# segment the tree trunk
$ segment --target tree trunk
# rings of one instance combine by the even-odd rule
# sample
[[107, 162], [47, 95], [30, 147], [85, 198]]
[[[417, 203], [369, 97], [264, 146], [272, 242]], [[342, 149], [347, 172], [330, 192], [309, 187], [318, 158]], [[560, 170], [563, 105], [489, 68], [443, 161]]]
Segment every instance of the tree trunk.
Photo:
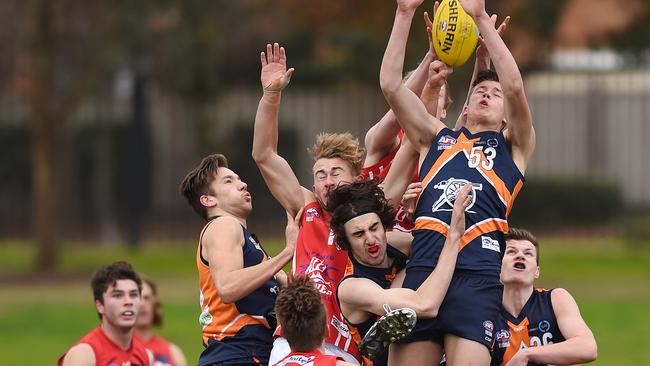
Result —
[[60, 134], [53, 128], [54, 124], [42, 115], [33, 115], [34, 121], [32, 132], [32, 146], [33, 202], [35, 240], [38, 246], [38, 252], [36, 260], [36, 271], [41, 272], [55, 272], [58, 261], [58, 243], [60, 239], [59, 221], [59, 187], [58, 182], [59, 162], [57, 148]]

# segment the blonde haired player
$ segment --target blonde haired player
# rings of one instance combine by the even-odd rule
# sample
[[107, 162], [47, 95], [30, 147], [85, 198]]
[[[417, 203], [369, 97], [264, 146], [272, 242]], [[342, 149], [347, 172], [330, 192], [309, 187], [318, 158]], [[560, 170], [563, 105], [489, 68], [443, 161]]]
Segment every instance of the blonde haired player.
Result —
[[[345, 272], [347, 261], [347, 253], [336, 245], [329, 226], [330, 213], [324, 210], [330, 191], [339, 185], [353, 182], [360, 174], [363, 151], [358, 142], [351, 134], [320, 134], [310, 151], [315, 161], [312, 169], [313, 183], [312, 190], [302, 187], [289, 164], [277, 153], [278, 135], [278, 118], [282, 93], [288, 84], [294, 68], [287, 69], [286, 51], [277, 43], [267, 45], [266, 52], [261, 53], [261, 79], [263, 94], [258, 106], [255, 121], [252, 155], [266, 183], [274, 197], [291, 215], [295, 215], [302, 209], [301, 225], [292, 264], [292, 275], [306, 275], [316, 284], [327, 311], [328, 334], [323, 345], [325, 353], [341, 357], [349, 362], [358, 364], [359, 352], [341, 313], [336, 297], [336, 289]], [[269, 363], [274, 364], [290, 353], [290, 346], [282, 336], [275, 340]]]
[[[463, 235], [455, 273], [437, 319], [418, 323], [415, 330], [404, 344], [392, 344], [388, 363], [416, 365], [436, 363], [444, 346], [449, 365], [489, 365], [490, 349], [494, 340], [494, 325], [501, 301], [502, 287], [499, 281], [502, 254], [505, 243], [503, 235], [508, 231], [507, 216], [523, 183], [523, 175], [534, 149], [535, 141], [532, 119], [524, 91], [522, 78], [514, 59], [494, 27], [494, 23], [486, 12], [483, 0], [459, 1], [466, 12], [473, 18], [482, 34], [485, 47], [494, 63], [497, 72], [481, 72], [472, 88], [469, 100], [462, 113], [467, 117], [465, 125], [456, 132], [447, 128], [437, 119], [429, 114], [417, 96], [403, 86], [401, 79], [405, 49], [412, 18], [422, 0], [398, 0], [393, 30], [382, 63], [380, 81], [383, 93], [409, 139], [420, 155], [420, 176], [423, 186], [415, 212], [416, 223], [411, 257], [404, 282], [404, 287], [417, 288], [435, 266], [448, 230], [451, 209], [459, 188], [468, 182], [474, 182], [473, 202], [466, 210], [466, 231]], [[451, 70], [437, 60], [432, 67], [437, 71], [441, 83]], [[502, 132], [507, 122], [508, 130]]]

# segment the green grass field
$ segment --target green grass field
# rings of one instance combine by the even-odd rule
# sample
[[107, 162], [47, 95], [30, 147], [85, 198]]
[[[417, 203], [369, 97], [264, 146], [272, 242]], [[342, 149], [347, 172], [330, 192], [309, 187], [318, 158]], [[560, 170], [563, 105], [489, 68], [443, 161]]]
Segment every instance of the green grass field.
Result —
[[[139, 272], [155, 279], [159, 284], [161, 297], [164, 303], [165, 323], [160, 333], [183, 348], [190, 364], [195, 364], [202, 349], [198, 321], [198, 292], [195, 271], [195, 248], [193, 243], [148, 243], [136, 253], [121, 247], [100, 247], [78, 244], [65, 246], [61, 258], [61, 277], [41, 278], [29, 273], [34, 250], [29, 242], [0, 242], [0, 306], [0, 346], [4, 365], [30, 365], [53, 364], [58, 356], [90, 329], [98, 324], [89, 284], [91, 273], [101, 265], [120, 259], [130, 261]], [[650, 325], [650, 246], [632, 251], [617, 240], [609, 239], [592, 240], [542, 240], [540, 287], [566, 287], [577, 300], [585, 319], [595, 333], [599, 348], [599, 357], [594, 365], [650, 365], [650, 350], [643, 335]], [[279, 250], [271, 245], [269, 251], [273, 253]]]

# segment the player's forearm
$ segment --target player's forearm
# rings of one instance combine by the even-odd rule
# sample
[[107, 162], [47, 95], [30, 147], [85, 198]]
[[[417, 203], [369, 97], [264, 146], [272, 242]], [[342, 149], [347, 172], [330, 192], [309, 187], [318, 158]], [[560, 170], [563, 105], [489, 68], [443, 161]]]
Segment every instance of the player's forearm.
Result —
[[416, 10], [403, 10], [398, 8], [396, 12], [393, 28], [391, 34], [382, 62], [380, 73], [380, 84], [382, 91], [387, 97], [392, 94], [396, 93], [398, 89], [402, 86], [402, 77], [406, 46], [413, 16]]
[[260, 100], [255, 119], [252, 153], [253, 158], [258, 164], [261, 163], [272, 154], [277, 154], [278, 134], [278, 124], [281, 96], [281, 92], [265, 92]]
[[379, 122], [374, 125], [366, 134], [365, 138], [366, 156], [365, 167], [376, 163], [389, 153], [393, 148], [396, 143], [400, 129], [400, 127], [397, 118], [392, 110], [389, 110], [382, 118]]
[[402, 197], [411, 181], [412, 175], [417, 163], [418, 153], [407, 139], [403, 143], [400, 147], [393, 161], [389, 171], [383, 183], [383, 188], [386, 198], [394, 208], [398, 208]]
[[422, 285], [418, 288], [417, 293], [420, 298], [426, 300], [426, 306], [430, 316], [435, 317], [446, 294], [455, 269], [459, 246], [460, 238], [454, 235], [449, 234], [435, 268]]
[[577, 337], [561, 342], [538, 347], [532, 347], [521, 350], [520, 352], [524, 352], [529, 362], [548, 364], [565, 364], [563, 365], [583, 363], [594, 361], [597, 357], [597, 346], [595, 340], [591, 337], [586, 335]]
[[487, 13], [486, 12], [474, 19], [480, 31], [488, 51], [489, 55], [493, 62], [496, 71], [499, 76], [499, 81], [503, 89], [505, 94], [516, 92], [520, 89], [523, 89], [523, 82], [521, 74], [514, 58], [492, 23]]
[[442, 117], [437, 115], [438, 103], [441, 88], [432, 87], [428, 82], [424, 87], [420, 96], [420, 99], [423, 103], [428, 113], [437, 118]]
[[278, 255], [257, 265], [236, 270], [221, 275], [214, 280], [217, 285], [217, 290], [223, 302], [227, 304], [235, 302], [248, 295], [272, 278], [291, 260], [293, 254], [293, 250], [285, 247]]
[[422, 92], [425, 85], [427, 81], [429, 64], [433, 61], [434, 57], [431, 52], [427, 52], [418, 66], [409, 78], [405, 82], [405, 86], [418, 95]]

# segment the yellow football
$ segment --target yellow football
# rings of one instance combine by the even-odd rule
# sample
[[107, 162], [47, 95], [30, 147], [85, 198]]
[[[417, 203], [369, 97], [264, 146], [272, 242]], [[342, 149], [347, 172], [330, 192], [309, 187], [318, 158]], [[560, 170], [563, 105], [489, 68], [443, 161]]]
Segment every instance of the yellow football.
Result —
[[434, 48], [440, 60], [449, 65], [455, 67], [459, 66], [465, 63], [474, 52], [479, 36], [479, 31], [473, 19], [464, 10], [458, 0], [443, 0], [439, 6], [434, 18], [432, 32]]

